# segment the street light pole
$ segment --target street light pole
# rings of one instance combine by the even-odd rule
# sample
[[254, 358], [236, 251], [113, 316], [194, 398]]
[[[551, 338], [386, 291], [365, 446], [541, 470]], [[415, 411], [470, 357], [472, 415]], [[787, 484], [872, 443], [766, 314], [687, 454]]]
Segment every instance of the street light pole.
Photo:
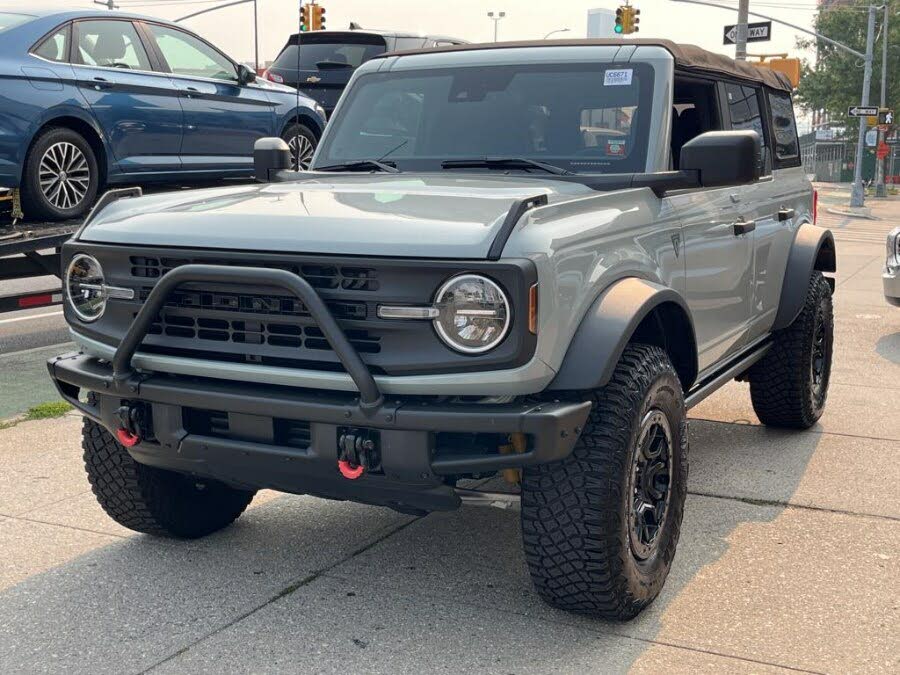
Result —
[[498, 41], [498, 24], [506, 15], [505, 11], [499, 11], [495, 17], [495, 12], [491, 11], [486, 14], [494, 23], [494, 36], [493, 41], [496, 42]]
[[94, 4], [99, 4], [97, 5], [106, 6], [111, 12], [119, 7], [114, 4], [114, 0], [104, 0], [102, 1], [98, 0], [94, 0]]
[[[880, 107], [884, 109], [887, 105], [887, 72], [890, 6], [886, 0], [883, 8], [882, 43], [882, 73], [880, 99]], [[885, 171], [887, 159], [879, 159], [876, 153], [875, 196], [879, 198], [887, 198], [887, 193], [885, 182]], [[877, 145], [879, 149], [886, 138], [884, 133], [879, 127]]]
[[[865, 196], [862, 177], [862, 167], [865, 145], [865, 137], [867, 129], [867, 119], [861, 116], [855, 168], [854, 166], [854, 181], [851, 196], [850, 207], [858, 207], [864, 206]], [[861, 105], [866, 107], [869, 103], [870, 91], [874, 53], [876, 6], [870, 5], [868, 13], [867, 44], [865, 60], [864, 78]]]
[[749, 0], [739, 0], [738, 13], [736, 43], [736, 52], [735, 59], [741, 61], [747, 61], [747, 55], [748, 26], [749, 18]]
[[255, 72], [258, 76], [260, 70], [259, 53], [258, 24], [257, 0], [253, 0], [254, 31], [254, 43], [255, 57], [254, 61], [255, 65]]
[[551, 31], [545, 35], [543, 39], [545, 40], [549, 38], [552, 34], [559, 33], [568, 32], [571, 30], [568, 28], [561, 28], [563, 29], [558, 29]]

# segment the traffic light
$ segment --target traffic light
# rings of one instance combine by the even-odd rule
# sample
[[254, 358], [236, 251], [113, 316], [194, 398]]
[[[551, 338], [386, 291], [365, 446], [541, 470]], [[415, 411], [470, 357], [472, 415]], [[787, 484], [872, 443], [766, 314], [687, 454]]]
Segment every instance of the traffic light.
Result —
[[311, 26], [311, 11], [312, 5], [308, 4], [303, 4], [300, 9], [300, 31], [303, 32], [309, 31]]
[[615, 25], [614, 30], [616, 34], [623, 35], [632, 34], [640, 30], [638, 25], [640, 22], [639, 16], [641, 11], [629, 5], [624, 5], [617, 8], [616, 13]]
[[326, 11], [324, 7], [314, 3], [311, 7], [312, 14], [311, 15], [311, 29], [314, 31], [325, 29], [325, 15]]

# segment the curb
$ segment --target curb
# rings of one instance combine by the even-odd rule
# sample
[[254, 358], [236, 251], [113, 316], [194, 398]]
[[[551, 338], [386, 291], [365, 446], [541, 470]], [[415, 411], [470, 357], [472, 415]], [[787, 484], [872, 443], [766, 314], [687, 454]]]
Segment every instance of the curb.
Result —
[[877, 221], [881, 219], [868, 213], [862, 212], [857, 212], [835, 208], [826, 208], [826, 212], [833, 215], [837, 215], [846, 217]]

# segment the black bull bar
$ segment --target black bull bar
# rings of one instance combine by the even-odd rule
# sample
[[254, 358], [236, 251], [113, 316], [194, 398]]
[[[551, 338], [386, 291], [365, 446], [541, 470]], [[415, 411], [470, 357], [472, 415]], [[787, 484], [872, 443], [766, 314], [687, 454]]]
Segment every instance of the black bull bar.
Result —
[[[157, 439], [129, 449], [138, 460], [159, 467], [196, 473], [238, 483], [252, 476], [251, 485], [368, 500], [337, 485], [341, 480], [335, 469], [334, 429], [353, 426], [380, 430], [385, 447], [384, 464], [395, 480], [373, 476], [354, 482], [357, 490], [379, 491], [379, 478], [393, 491], [403, 484], [404, 502], [439, 509], [433, 501], [424, 504], [411, 494], [441, 482], [440, 476], [482, 473], [558, 460], [570, 454], [590, 412], [591, 403], [581, 401], [519, 402], [504, 404], [449, 403], [392, 396], [387, 403], [375, 380], [317, 292], [306, 280], [285, 270], [263, 268], [189, 264], [173, 269], [157, 282], [116, 351], [111, 364], [83, 354], [68, 354], [48, 360], [48, 369], [61, 395], [83, 414], [116, 432], [115, 408], [126, 402], [144, 402], [162, 414], [152, 416]], [[132, 359], [171, 293], [183, 283], [268, 284], [285, 290], [302, 301], [358, 389], [359, 396], [345, 392], [287, 388], [229, 380], [207, 380], [134, 370]], [[180, 408], [222, 409], [230, 414], [307, 421], [320, 429], [311, 435], [321, 446], [302, 451], [277, 446], [273, 440], [224, 439], [186, 433], [180, 425]], [[526, 451], [520, 454], [456, 453], [434, 455], [434, 433], [461, 431], [476, 433], [521, 433], [532, 438]], [[293, 483], [285, 483], [284, 464], [287, 452], [299, 471]], [[97, 393], [96, 401], [87, 403], [78, 399], [82, 389]]]

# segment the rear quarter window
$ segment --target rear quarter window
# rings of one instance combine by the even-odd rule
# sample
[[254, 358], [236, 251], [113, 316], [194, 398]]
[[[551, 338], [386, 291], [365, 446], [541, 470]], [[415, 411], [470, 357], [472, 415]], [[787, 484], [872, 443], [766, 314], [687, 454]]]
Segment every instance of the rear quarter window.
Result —
[[32, 54], [47, 60], [57, 62], [63, 62], [68, 61], [68, 57], [70, 28], [70, 24], [68, 24], [49, 36], [43, 39], [36, 47], [32, 49]]
[[784, 92], [773, 92], [768, 92], [769, 105], [771, 113], [771, 123], [774, 140], [776, 165], [779, 168], [795, 167], [800, 165], [800, 149], [795, 117], [791, 96]]

